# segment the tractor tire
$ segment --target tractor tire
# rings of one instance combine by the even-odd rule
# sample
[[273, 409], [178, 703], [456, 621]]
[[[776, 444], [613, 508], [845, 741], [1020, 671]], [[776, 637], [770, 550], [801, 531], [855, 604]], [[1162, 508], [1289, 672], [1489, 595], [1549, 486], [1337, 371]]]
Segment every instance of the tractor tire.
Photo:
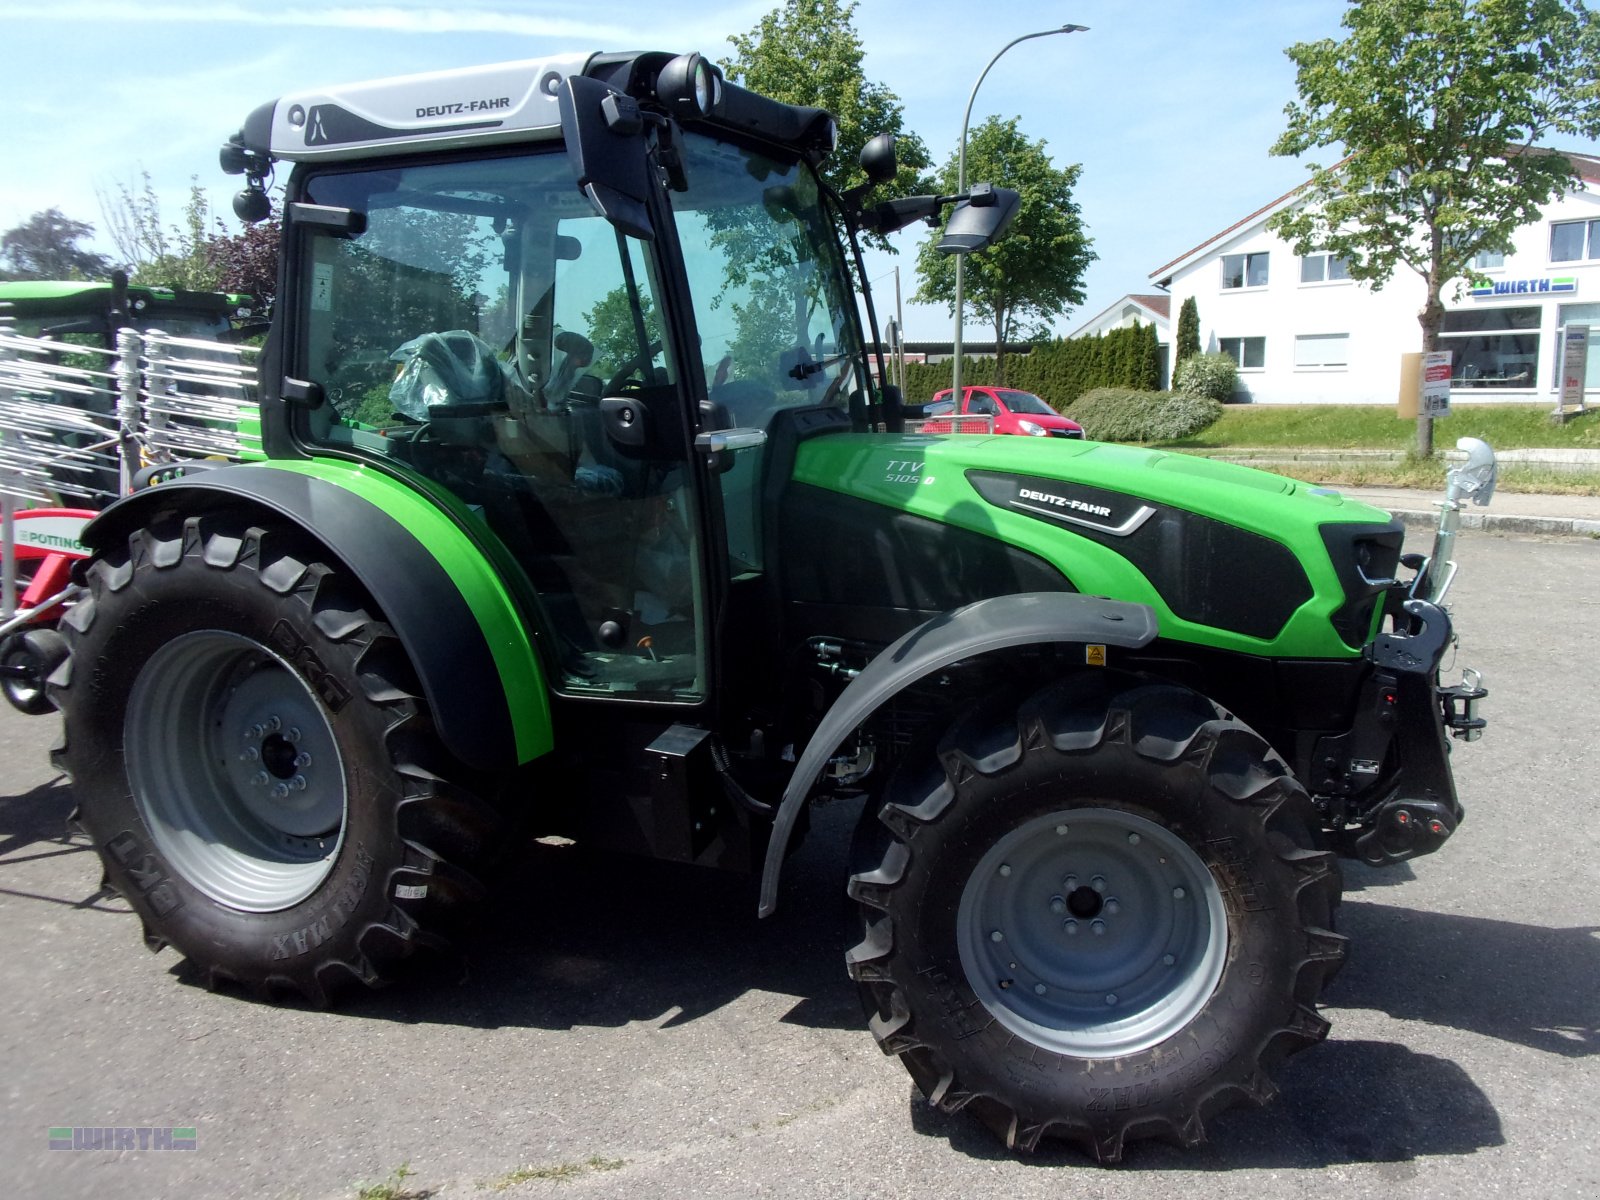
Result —
[[54, 711], [55, 706], [48, 695], [45, 683], [49, 676], [65, 659], [67, 652], [65, 640], [55, 629], [41, 628], [12, 634], [0, 642], [0, 689], [9, 703], [20, 712], [29, 715], [41, 715]]
[[1100, 1162], [1116, 1162], [1129, 1141], [1155, 1136], [1189, 1148], [1204, 1140], [1204, 1119], [1238, 1102], [1264, 1103], [1276, 1092], [1266, 1073], [1288, 1054], [1323, 1039], [1329, 1026], [1315, 1009], [1322, 985], [1343, 958], [1346, 940], [1330, 931], [1340, 877], [1318, 840], [1312, 804], [1281, 758], [1255, 733], [1199, 694], [1180, 687], [1094, 672], [1059, 682], [1021, 701], [990, 699], [969, 710], [919, 755], [909, 756], [888, 783], [876, 826], [862, 827], [878, 864], [849, 882], [864, 923], [864, 939], [846, 955], [873, 1032], [885, 1053], [899, 1056], [927, 1101], [946, 1112], [967, 1109], [1016, 1151], [1033, 1151], [1043, 1137], [1074, 1142]]
[[319, 1007], [350, 981], [381, 986], [420, 948], [445, 950], [447, 917], [483, 892], [471, 869], [494, 848], [501, 822], [440, 745], [407, 655], [360, 588], [341, 571], [314, 560], [298, 536], [217, 515], [151, 525], [91, 562], [87, 594], [62, 620], [72, 657], [52, 681], [52, 695], [65, 716], [56, 761], [72, 778], [82, 827], [101, 856], [108, 880], [139, 914], [151, 950], [170, 945], [191, 960], [209, 987], [228, 980], [263, 998], [296, 994]]

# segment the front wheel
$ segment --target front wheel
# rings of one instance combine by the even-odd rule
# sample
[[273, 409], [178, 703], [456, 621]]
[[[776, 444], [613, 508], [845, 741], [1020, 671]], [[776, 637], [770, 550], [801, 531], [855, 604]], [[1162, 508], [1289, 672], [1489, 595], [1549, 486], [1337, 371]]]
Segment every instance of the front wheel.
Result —
[[320, 1004], [345, 981], [381, 984], [420, 946], [440, 946], [447, 910], [481, 891], [468, 868], [491, 848], [497, 821], [438, 743], [415, 676], [396, 637], [353, 581], [309, 554], [289, 536], [216, 516], [148, 527], [90, 564], [87, 595], [63, 620], [72, 656], [51, 687], [64, 715], [64, 742], [57, 761], [72, 776], [80, 822], [101, 855], [108, 879], [140, 915], [151, 948], [171, 944], [191, 960], [209, 983], [230, 979], [263, 994], [294, 992]]
[[910, 757], [897, 773], [876, 821], [863, 824], [861, 860], [876, 864], [851, 878], [866, 934], [847, 959], [884, 1052], [898, 1055], [927, 1099], [947, 1112], [967, 1108], [1015, 1149], [1031, 1150], [1045, 1137], [1074, 1141], [1101, 1161], [1116, 1161], [1128, 1140], [1157, 1136], [1188, 1146], [1203, 1141], [1205, 1117], [1236, 1102], [1265, 1101], [1274, 1090], [1265, 1072], [1285, 1055], [1323, 1038], [1327, 1027], [1314, 1005], [1345, 947], [1329, 927], [1340, 884], [1330, 855], [1317, 848], [1311, 804], [1280, 758], [1252, 731], [1191, 690], [1094, 673], [1063, 681], [1016, 704], [992, 699], [953, 724], [931, 754]]

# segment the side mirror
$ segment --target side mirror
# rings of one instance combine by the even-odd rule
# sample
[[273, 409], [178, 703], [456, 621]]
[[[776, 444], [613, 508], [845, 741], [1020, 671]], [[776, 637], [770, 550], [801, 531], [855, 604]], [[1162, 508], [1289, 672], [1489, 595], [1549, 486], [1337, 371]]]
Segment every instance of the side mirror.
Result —
[[987, 248], [1001, 237], [1014, 219], [1020, 207], [1020, 194], [1016, 190], [980, 184], [970, 190], [970, 199], [961, 202], [951, 213], [945, 232], [935, 248], [942, 253], [970, 253]]
[[645, 123], [636, 100], [616, 91], [599, 80], [583, 76], [569, 76], [563, 81], [558, 96], [561, 124], [568, 155], [579, 185], [595, 211], [625, 235], [649, 242], [655, 234], [645, 203], [651, 186], [643, 132]]

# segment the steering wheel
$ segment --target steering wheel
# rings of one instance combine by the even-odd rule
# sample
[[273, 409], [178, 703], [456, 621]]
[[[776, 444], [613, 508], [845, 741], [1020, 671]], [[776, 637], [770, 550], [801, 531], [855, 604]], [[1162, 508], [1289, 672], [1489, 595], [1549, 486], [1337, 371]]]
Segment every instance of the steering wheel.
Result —
[[612, 394], [618, 391], [636, 375], [638, 376], [638, 385], [643, 387], [646, 381], [644, 373], [650, 362], [662, 351], [663, 345], [661, 339], [656, 339], [645, 348], [626, 360], [618, 370], [605, 381], [604, 394]]

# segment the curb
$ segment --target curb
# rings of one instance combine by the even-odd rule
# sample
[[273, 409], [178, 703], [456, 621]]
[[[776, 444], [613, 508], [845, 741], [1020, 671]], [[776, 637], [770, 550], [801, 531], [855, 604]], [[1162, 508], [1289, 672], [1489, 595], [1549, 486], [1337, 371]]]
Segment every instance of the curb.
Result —
[[[1460, 528], [1464, 530], [1478, 530], [1497, 533], [1530, 534], [1600, 538], [1600, 520], [1568, 517], [1536, 517], [1463, 511], [1460, 516]], [[1408, 527], [1435, 530], [1439, 522], [1438, 509], [1429, 511], [1390, 509], [1391, 515]]]

